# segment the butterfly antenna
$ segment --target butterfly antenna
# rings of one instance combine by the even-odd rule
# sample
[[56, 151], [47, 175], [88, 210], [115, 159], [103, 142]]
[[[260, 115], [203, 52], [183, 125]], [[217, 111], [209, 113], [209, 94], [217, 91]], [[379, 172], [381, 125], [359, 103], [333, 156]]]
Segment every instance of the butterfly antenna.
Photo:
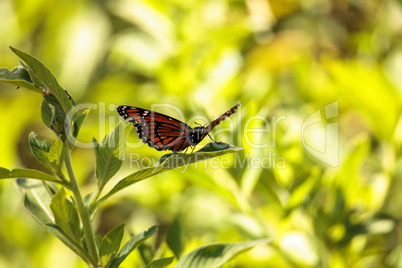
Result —
[[202, 125], [196, 122], [194, 122], [196, 125], [200, 126]]

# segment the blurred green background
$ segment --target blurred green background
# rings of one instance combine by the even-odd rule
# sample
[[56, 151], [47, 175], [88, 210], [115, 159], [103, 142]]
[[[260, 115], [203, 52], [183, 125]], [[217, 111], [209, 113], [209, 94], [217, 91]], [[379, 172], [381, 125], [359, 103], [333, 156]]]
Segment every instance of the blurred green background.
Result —
[[[0, 0], [0, 67], [13, 68], [19, 60], [9, 49], [10, 45], [29, 53], [45, 63], [78, 103], [96, 103], [78, 138], [84, 142], [103, 138], [119, 120], [114, 107], [124, 104], [148, 108], [153, 104], [170, 103], [181, 109], [187, 119], [202, 115], [212, 120], [241, 101], [241, 110], [231, 117], [233, 124], [224, 121], [216, 130], [221, 130], [215, 139], [245, 148], [241, 153], [221, 157], [221, 168], [209, 162], [167, 172], [137, 184], [119, 194], [103, 205], [94, 222], [97, 232], [102, 235], [124, 221], [128, 232], [137, 233], [156, 223], [160, 224], [159, 235], [147, 244], [159, 249], [159, 255], [173, 256], [165, 241], [170, 227], [179, 224], [185, 252], [212, 242], [236, 242], [266, 237], [274, 239], [270, 245], [259, 246], [233, 260], [228, 267], [402, 267], [402, 223], [401, 99], [402, 81], [402, 1], [335, 0], [331, 1], [225, 0], [150, 1], [132, 0], [71, 1], [39, 0]], [[85, 267], [84, 263], [34, 221], [23, 208], [22, 198], [11, 179], [0, 181], [0, 267]], [[8, 168], [21, 167], [42, 169], [30, 153], [27, 135], [34, 130], [40, 138], [56, 139], [41, 122], [40, 111], [41, 95], [0, 83], [0, 166]], [[95, 190], [93, 149], [76, 148], [73, 154], [74, 165], [85, 194]], [[144, 145], [138, 148], [128, 148], [123, 167], [110, 183], [109, 188], [124, 176], [137, 170], [136, 165], [130, 167], [129, 154], [136, 153], [139, 159], [156, 160], [164, 154]], [[331, 156], [332, 166], [311, 155], [307, 147], [325, 153], [327, 135], [330, 148], [336, 147]], [[138, 250], [124, 262], [122, 267], [142, 267]], [[303, 123], [317, 111], [321, 111], [321, 122], [303, 129]], [[325, 107], [332, 103], [336, 105], [335, 118], [325, 118]], [[127, 140], [137, 144], [138, 135], [132, 129]], [[330, 133], [328, 125], [339, 127]], [[270, 162], [251, 164], [259, 159]], [[162, 108], [158, 111], [176, 115]]]

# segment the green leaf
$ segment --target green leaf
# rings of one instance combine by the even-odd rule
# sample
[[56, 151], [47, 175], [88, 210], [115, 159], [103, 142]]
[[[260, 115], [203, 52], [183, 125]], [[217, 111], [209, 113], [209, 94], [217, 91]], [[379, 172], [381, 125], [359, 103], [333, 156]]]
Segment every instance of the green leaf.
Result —
[[75, 240], [73, 241], [80, 241], [81, 236], [80, 223], [78, 215], [77, 210], [71, 201], [66, 198], [66, 193], [64, 189], [65, 188], [61, 188], [52, 199], [50, 207], [53, 212], [55, 219], [56, 224], [65, 232]]
[[99, 184], [101, 188], [115, 175], [120, 168], [122, 164], [122, 160], [121, 160], [113, 155], [113, 153], [109, 148], [105, 147], [100, 147], [99, 150], [99, 154], [97, 159], [96, 160], [96, 170], [95, 168], [96, 175], [99, 181]]
[[53, 120], [54, 120], [55, 114], [53, 107], [46, 99], [43, 99], [41, 105], [41, 117], [44, 124], [49, 128], [51, 128]]
[[97, 177], [99, 181], [99, 185], [100, 189], [113, 177], [120, 168], [122, 164], [122, 160], [119, 159], [124, 151], [124, 129], [121, 121], [114, 130], [107, 136], [105, 138], [102, 146], [97, 149], [97, 155], [95, 172]]
[[62, 106], [66, 113], [75, 108], [70, 100], [71, 97], [67, 95], [63, 88], [59, 85], [56, 79], [47, 67], [42, 63], [38, 60], [30, 55], [23, 52], [15, 48], [11, 47], [9, 48], [28, 65], [31, 76], [32, 81], [37, 80], [41, 83], [43, 87], [51, 90], [52, 94], [54, 94]]
[[174, 258], [175, 257], [169, 257], [165, 258], [159, 259], [153, 261], [145, 266], [145, 268], [160, 268], [165, 267], [173, 262]]
[[167, 237], [166, 240], [167, 244], [171, 250], [172, 250], [178, 260], [180, 258], [183, 251], [184, 245], [182, 230], [182, 228], [181, 217], [177, 216], [175, 218], [167, 233]]
[[23, 87], [38, 93], [42, 93], [41, 89], [36, 87], [35, 86], [32, 81], [27, 70], [21, 66], [17, 66], [19, 67], [16, 67], [11, 71], [5, 68], [0, 68], [0, 81], [8, 83], [14, 85], [18, 87]]
[[54, 218], [51, 212], [49, 205], [51, 201], [51, 198], [46, 188], [42, 182], [28, 180], [26, 179], [17, 179], [16, 184], [18, 188], [24, 195], [24, 205], [36, 220], [42, 224], [49, 223], [54, 223]]
[[52, 105], [55, 109], [56, 114], [61, 115], [64, 117], [66, 114], [62, 106], [56, 97], [52, 94], [46, 94], [45, 93], [44, 98], [50, 105]]
[[92, 142], [94, 146], [95, 151], [95, 155], [97, 159], [99, 155], [99, 151], [100, 145], [94, 137]]
[[37, 170], [25, 169], [17, 169], [9, 170], [5, 168], [0, 167], [0, 179], [15, 178], [20, 178], [35, 179], [44, 181], [57, 183], [62, 185], [66, 187], [68, 187], [68, 185], [64, 182], [55, 177], [45, 173]]
[[212, 244], [200, 247], [192, 251], [181, 258], [175, 267], [177, 268], [186, 267], [199, 268], [210, 267], [208, 268], [220, 267], [238, 255], [246, 251], [259, 244], [267, 243], [271, 241], [271, 239], [262, 239], [253, 241], [234, 243], [220, 243]]
[[48, 170], [53, 171], [53, 168], [48, 158], [48, 153], [50, 149], [52, 146], [51, 142], [45, 139], [41, 140], [36, 139], [37, 135], [33, 132], [32, 131], [29, 135], [29, 143], [33, 154], [38, 161], [48, 169]]
[[[49, 126], [56, 135], [59, 136], [62, 134], [66, 134], [65, 133], [66, 113], [63, 108], [59, 101], [57, 99], [53, 94], [45, 94], [43, 96], [46, 101], [52, 109], [53, 116], [52, 117], [51, 125]], [[47, 118], [45, 124], [48, 125], [49, 118], [48, 120]], [[43, 113], [44, 111], [42, 109], [42, 118], [44, 117]]]
[[24, 205], [25, 207], [32, 217], [48, 231], [55, 236], [78, 255], [82, 257], [89, 264], [90, 257], [86, 254], [84, 249], [76, 243], [71, 240], [69, 240], [68, 235], [61, 231], [60, 227], [56, 227], [54, 224], [54, 218], [49, 207], [51, 199], [47, 191], [42, 182], [33, 181], [25, 179], [18, 179], [16, 183], [17, 186], [24, 195]]
[[73, 127], [72, 133], [74, 138], [76, 138], [78, 135], [79, 131], [81, 127], [88, 115], [90, 111], [90, 108], [86, 109], [82, 112], [82, 113], [78, 115], [74, 122]]
[[209, 143], [203, 148], [195, 153], [189, 154], [176, 153], [172, 153], [162, 156], [158, 161], [154, 167], [141, 170], [131, 174], [127, 176], [118, 182], [112, 189], [112, 190], [99, 200], [96, 205], [98, 205], [114, 194], [124, 189], [133, 184], [150, 177], [169, 170], [194, 163], [205, 160], [225, 154], [229, 153], [233, 153], [244, 149], [229, 144], [219, 143]]
[[62, 171], [62, 167], [64, 160], [65, 155], [64, 154], [64, 146], [63, 141], [59, 138], [50, 149], [48, 153], [48, 159], [54, 169], [55, 170], [59, 173], [63, 172]]
[[117, 253], [120, 247], [121, 241], [123, 237], [124, 231], [124, 224], [121, 224], [112, 230], [103, 238], [99, 248], [99, 254], [101, 262], [104, 265], [108, 264], [115, 256]]
[[147, 230], [138, 234], [133, 237], [124, 245], [116, 256], [111, 262], [109, 266], [109, 268], [117, 268], [132, 251], [142, 243], [155, 234], [157, 230], [158, 226], [159, 225], [154, 225]]
[[37, 139], [35, 133], [31, 132], [29, 135], [29, 142], [33, 153], [36, 159], [41, 163], [48, 169], [58, 174], [62, 174], [62, 166], [64, 159], [64, 145], [61, 139], [56, 140], [55, 144], [53, 145], [47, 140], [45, 139], [41, 141]]

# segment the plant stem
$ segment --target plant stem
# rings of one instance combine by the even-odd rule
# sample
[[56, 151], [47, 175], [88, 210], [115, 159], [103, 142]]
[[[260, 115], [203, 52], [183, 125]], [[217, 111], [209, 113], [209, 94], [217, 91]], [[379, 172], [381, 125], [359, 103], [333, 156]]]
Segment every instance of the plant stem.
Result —
[[101, 193], [102, 189], [99, 188], [101, 187], [97, 187], [97, 189], [95, 193], [89, 206], [88, 205], [88, 210], [91, 216], [96, 210], [97, 204], [97, 202]]
[[67, 146], [65, 147], [66, 151], [65, 164], [67, 173], [69, 177], [71, 186], [71, 190], [76, 201], [76, 203], [81, 220], [83, 228], [86, 243], [88, 248], [89, 254], [94, 262], [95, 267], [99, 260], [98, 253], [96, 246], [95, 238], [89, 214], [87, 209], [85, 206], [80, 190], [73, 168], [71, 158], [71, 154], [70, 150]]

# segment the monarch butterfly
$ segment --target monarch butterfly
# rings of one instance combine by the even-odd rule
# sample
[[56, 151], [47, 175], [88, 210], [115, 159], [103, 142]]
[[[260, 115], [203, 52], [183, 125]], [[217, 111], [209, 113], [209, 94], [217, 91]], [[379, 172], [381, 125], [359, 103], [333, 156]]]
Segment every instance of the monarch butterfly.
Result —
[[117, 111], [122, 117], [132, 123], [136, 127], [140, 139], [149, 146], [158, 150], [170, 150], [174, 152], [181, 151], [192, 145], [194, 147], [206, 137], [213, 128], [236, 111], [241, 104], [239, 103], [206, 126], [202, 126], [193, 128], [182, 122], [167, 115], [145, 109], [129, 106], [118, 106]]

